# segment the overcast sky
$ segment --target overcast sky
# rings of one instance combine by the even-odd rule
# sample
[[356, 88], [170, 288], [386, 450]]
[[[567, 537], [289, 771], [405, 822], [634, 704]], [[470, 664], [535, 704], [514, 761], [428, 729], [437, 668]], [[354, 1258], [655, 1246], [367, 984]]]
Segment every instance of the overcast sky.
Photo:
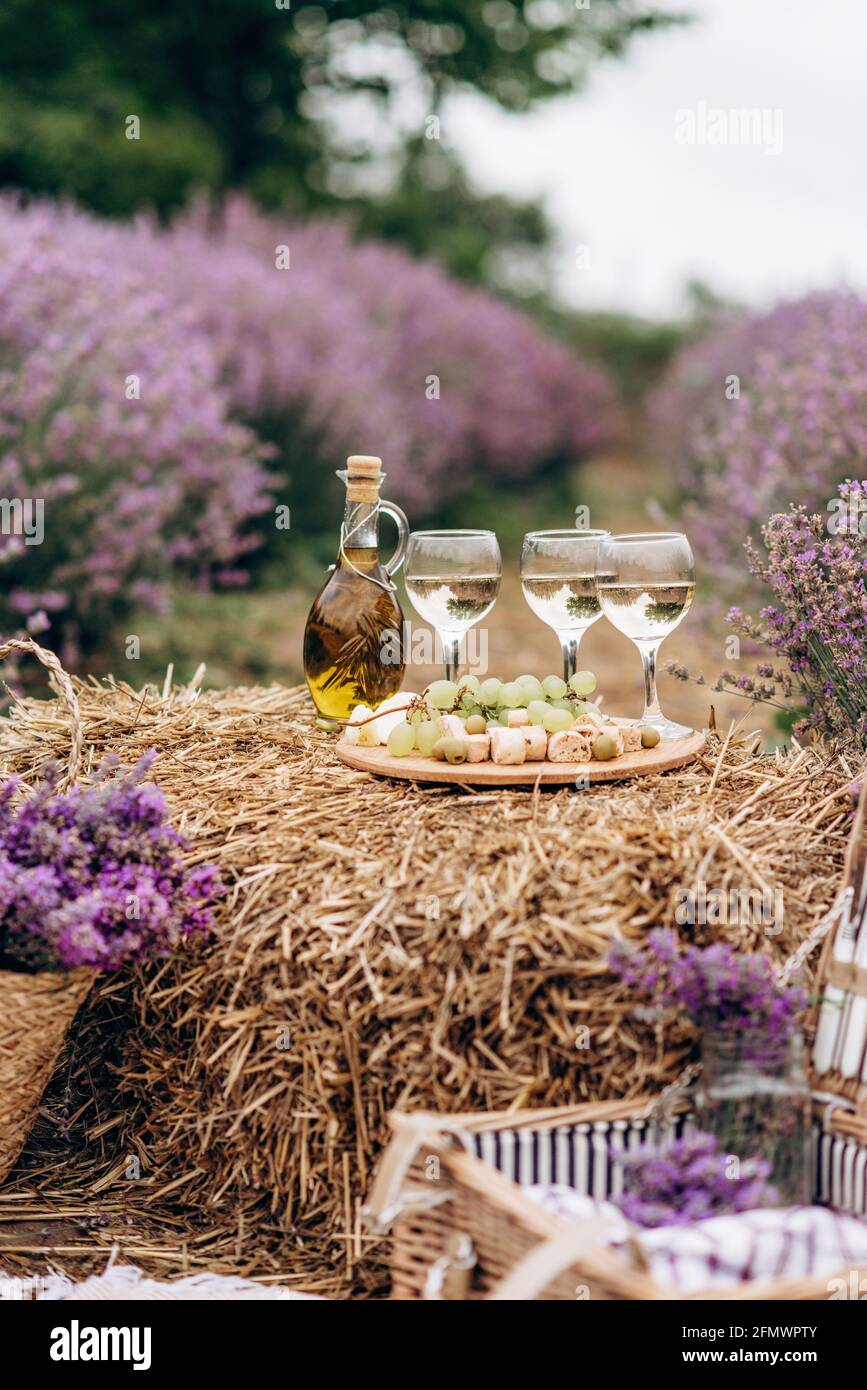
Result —
[[[852, 283], [867, 291], [867, 80], [867, 0], [670, 0], [697, 17], [691, 26], [638, 37], [625, 59], [597, 66], [585, 91], [522, 117], [509, 116], [475, 96], [457, 97], [447, 114], [448, 136], [459, 147], [480, 187], [544, 199], [562, 241], [557, 287], [563, 298], [582, 307], [614, 307], [652, 316], [678, 312], [685, 280], [696, 276], [724, 293], [757, 305], [819, 286]], [[681, 143], [694, 118], [696, 136], [707, 141], [731, 132], [727, 113], [747, 109], [767, 113], [762, 143]]]

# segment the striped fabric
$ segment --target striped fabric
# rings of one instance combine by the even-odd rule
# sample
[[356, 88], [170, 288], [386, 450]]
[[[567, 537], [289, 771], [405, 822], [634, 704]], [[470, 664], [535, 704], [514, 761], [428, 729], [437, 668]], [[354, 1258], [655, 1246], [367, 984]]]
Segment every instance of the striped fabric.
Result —
[[[652, 1138], [665, 1143], [680, 1137], [692, 1127], [691, 1117], [682, 1115], [662, 1124], [644, 1120], [624, 1120], [571, 1124], [534, 1130], [528, 1127], [483, 1132], [473, 1135], [476, 1155], [522, 1186], [562, 1184], [585, 1196], [603, 1200], [620, 1195], [623, 1186], [622, 1169], [608, 1150], [631, 1152]], [[816, 1126], [813, 1137], [813, 1200], [836, 1210], [861, 1216], [867, 1215], [867, 1148], [850, 1139], [829, 1135]]]
[[688, 1116], [679, 1116], [674, 1120], [660, 1124], [645, 1120], [624, 1120], [571, 1124], [534, 1130], [528, 1127], [482, 1132], [474, 1136], [476, 1155], [522, 1186], [534, 1184], [563, 1184], [585, 1195], [604, 1199], [622, 1192], [622, 1170], [608, 1150], [631, 1152], [653, 1137], [668, 1143], [682, 1136], [692, 1124]]
[[818, 1126], [814, 1131], [814, 1200], [840, 1211], [862, 1216], [867, 1215], [867, 1148], [850, 1139], [825, 1133]]
[[[867, 1224], [853, 1216], [814, 1206], [768, 1209], [712, 1217], [687, 1225], [633, 1231], [648, 1262], [651, 1276], [658, 1284], [686, 1292], [760, 1279], [829, 1277], [828, 1291], [836, 1297], [849, 1296], [849, 1280], [829, 1279], [840, 1271], [867, 1268]], [[602, 1218], [608, 1225], [608, 1242], [616, 1249], [629, 1237], [630, 1230], [616, 1206], [577, 1194], [564, 1186], [527, 1187], [526, 1195], [563, 1220], [579, 1223]]]

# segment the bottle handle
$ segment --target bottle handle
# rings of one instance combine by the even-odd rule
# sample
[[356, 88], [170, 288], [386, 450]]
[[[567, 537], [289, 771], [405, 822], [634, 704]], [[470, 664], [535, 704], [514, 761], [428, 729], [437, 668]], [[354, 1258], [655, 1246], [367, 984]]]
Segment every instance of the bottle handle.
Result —
[[408, 545], [409, 535], [409, 522], [403, 510], [395, 504], [385, 500], [381, 500], [379, 506], [380, 511], [390, 516], [394, 521], [398, 530], [398, 545], [388, 562], [385, 563], [384, 568], [389, 577], [395, 574], [400, 568], [404, 561]]

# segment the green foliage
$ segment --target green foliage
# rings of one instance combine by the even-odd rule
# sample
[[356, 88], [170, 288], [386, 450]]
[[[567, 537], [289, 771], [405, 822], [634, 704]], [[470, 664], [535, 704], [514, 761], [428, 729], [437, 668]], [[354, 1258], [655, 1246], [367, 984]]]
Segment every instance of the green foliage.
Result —
[[[432, 155], [421, 148], [424, 111], [438, 112], [447, 93], [471, 86], [513, 112], [576, 88], [599, 57], [620, 54], [634, 34], [677, 20], [635, 0], [595, 0], [584, 10], [570, 0], [395, 0], [385, 5], [369, 0], [224, 0], [140, 0], [66, 0], [47, 11], [40, 0], [4, 0], [0, 20], [0, 182], [44, 193], [67, 192], [101, 212], [120, 216], [146, 205], [168, 214], [197, 186], [217, 193], [244, 187], [264, 206], [319, 210], [337, 205], [359, 208], [370, 229], [405, 240], [420, 254], [438, 254], [457, 274], [482, 275], [491, 240], [539, 246], [545, 237], [544, 219], [531, 208], [497, 198], [480, 200], [478, 224], [472, 223], [472, 197], [454, 163], [437, 189], [416, 178]], [[141, 139], [127, 140], [123, 123], [131, 113], [141, 120]], [[417, 115], [405, 116], [407, 92]]]

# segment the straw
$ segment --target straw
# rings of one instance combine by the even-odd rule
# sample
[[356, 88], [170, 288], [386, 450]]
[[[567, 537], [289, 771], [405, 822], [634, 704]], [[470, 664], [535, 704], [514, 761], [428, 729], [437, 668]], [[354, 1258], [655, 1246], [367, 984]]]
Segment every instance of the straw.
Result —
[[[272, 1280], [313, 1293], [382, 1292], [386, 1249], [359, 1230], [357, 1217], [393, 1108], [457, 1111], [549, 1106], [647, 1094], [673, 1081], [695, 1053], [693, 1035], [643, 1021], [604, 963], [614, 932], [639, 943], [653, 925], [671, 925], [679, 891], [704, 878], [713, 889], [752, 891], [761, 883], [783, 891], [786, 917], [777, 936], [757, 924], [683, 927], [683, 934], [703, 943], [722, 938], [745, 950], [764, 949], [778, 965], [809, 936], [835, 898], [846, 841], [851, 767], [818, 746], [762, 758], [751, 735], [716, 738], [696, 765], [668, 774], [579, 790], [474, 792], [373, 779], [336, 762], [329, 737], [315, 729], [306, 691], [272, 687], [203, 692], [194, 686], [139, 690], [112, 680], [74, 683], [86, 741], [85, 778], [109, 750], [131, 765], [149, 747], [157, 751], [154, 773], [191, 845], [190, 861], [217, 861], [229, 888], [212, 942], [187, 946], [180, 958], [129, 977], [107, 976], [97, 985], [13, 1183], [1, 1194], [0, 1265], [30, 1271], [50, 1264], [77, 1278], [103, 1267], [107, 1247], [119, 1243], [123, 1260], [162, 1278], [203, 1270]], [[0, 747], [7, 768], [32, 781], [48, 755], [68, 754], [69, 721], [62, 703], [27, 699], [14, 705]]]

